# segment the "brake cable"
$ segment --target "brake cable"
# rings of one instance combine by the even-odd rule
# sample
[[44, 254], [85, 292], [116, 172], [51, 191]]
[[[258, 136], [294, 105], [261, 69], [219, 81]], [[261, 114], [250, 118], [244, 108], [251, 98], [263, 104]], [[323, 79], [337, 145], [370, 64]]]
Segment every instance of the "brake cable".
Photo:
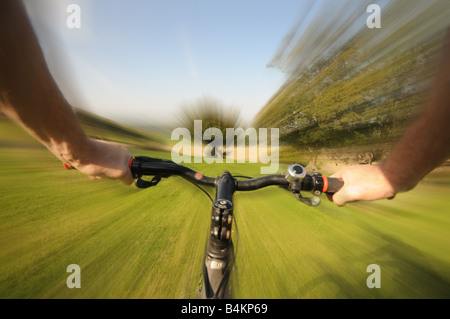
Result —
[[211, 201], [212, 202], [214, 202], [213, 198], [212, 198], [208, 192], [199, 185], [197, 184], [192, 181], [188, 180], [191, 183], [197, 187], [205, 193]]

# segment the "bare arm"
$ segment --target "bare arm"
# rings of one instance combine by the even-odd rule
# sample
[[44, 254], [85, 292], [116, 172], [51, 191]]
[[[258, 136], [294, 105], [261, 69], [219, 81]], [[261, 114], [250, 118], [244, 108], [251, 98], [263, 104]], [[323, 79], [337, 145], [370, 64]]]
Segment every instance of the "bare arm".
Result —
[[345, 186], [331, 198], [338, 205], [343, 205], [348, 202], [359, 200], [373, 200], [393, 197], [397, 193], [411, 190], [429, 173], [444, 162], [450, 154], [450, 28], [443, 46], [441, 65], [432, 87], [425, 111], [421, 117], [411, 125], [394, 149], [389, 158], [378, 166], [366, 165], [360, 165], [347, 167], [337, 172], [332, 176], [343, 178]]
[[0, 5], [0, 111], [5, 114], [21, 126], [44, 145], [61, 160], [72, 165], [82, 172], [96, 178], [117, 178], [129, 185], [132, 181], [132, 177], [126, 165], [130, 155], [128, 151], [88, 138], [83, 131], [70, 106], [63, 96], [48, 69], [37, 39], [31, 26], [21, 1], [13, 0], [1, 0]]

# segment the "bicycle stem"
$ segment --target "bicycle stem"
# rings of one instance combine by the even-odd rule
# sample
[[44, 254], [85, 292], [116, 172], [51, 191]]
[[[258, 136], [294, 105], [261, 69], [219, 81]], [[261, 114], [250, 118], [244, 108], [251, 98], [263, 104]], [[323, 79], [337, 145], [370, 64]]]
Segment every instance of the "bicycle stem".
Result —
[[217, 253], [228, 247], [231, 240], [231, 231], [233, 215], [233, 204], [232, 199], [235, 188], [235, 181], [229, 172], [226, 172], [216, 179], [216, 197], [212, 206], [211, 233], [207, 251], [212, 255], [217, 257]]

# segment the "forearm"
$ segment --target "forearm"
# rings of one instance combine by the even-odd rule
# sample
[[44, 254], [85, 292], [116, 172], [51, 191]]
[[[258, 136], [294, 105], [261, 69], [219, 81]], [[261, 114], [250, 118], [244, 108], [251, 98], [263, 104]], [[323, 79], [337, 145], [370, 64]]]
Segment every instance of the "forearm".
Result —
[[0, 3], [0, 26], [1, 30], [0, 37], [0, 110], [27, 130], [31, 135], [37, 139], [59, 158], [69, 162], [78, 162], [82, 154], [87, 152], [90, 145], [89, 140], [81, 128], [71, 108], [59, 90], [48, 69], [40, 47], [21, 2], [16, 0], [7, 0]]
[[[447, 128], [443, 125], [439, 125], [439, 121], [426, 117], [420, 119], [410, 127], [406, 134], [400, 141], [388, 159], [383, 163], [380, 166], [387, 179], [390, 181], [396, 193], [411, 190], [429, 173], [434, 169], [442, 164], [449, 157], [449, 147], [450, 139]], [[446, 119], [450, 119], [450, 114], [444, 115]]]
[[443, 163], [450, 156], [450, 53], [450, 34], [449, 32], [447, 38], [444, 43], [443, 54], [443, 58], [437, 75], [433, 83], [424, 113], [407, 131], [394, 150], [391, 155], [381, 166], [383, 171], [392, 184], [397, 193], [413, 189], [424, 176]]

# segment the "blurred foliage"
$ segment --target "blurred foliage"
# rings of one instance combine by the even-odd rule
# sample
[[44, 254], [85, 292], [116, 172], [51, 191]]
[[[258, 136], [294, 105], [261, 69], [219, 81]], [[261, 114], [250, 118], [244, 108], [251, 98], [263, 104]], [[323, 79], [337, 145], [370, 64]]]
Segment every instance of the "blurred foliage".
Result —
[[[194, 135], [194, 120], [202, 120], [202, 130], [201, 135], [203, 136], [204, 131], [209, 128], [217, 128], [221, 131], [223, 136], [226, 136], [226, 128], [236, 128], [240, 126], [241, 122], [239, 110], [235, 107], [226, 105], [219, 100], [207, 95], [192, 101], [186, 102], [182, 104], [178, 113], [178, 119], [174, 125], [176, 127], [180, 127], [187, 128], [193, 137]], [[204, 143], [209, 143], [211, 140], [203, 140]], [[198, 135], [201, 132], [197, 132]]]
[[[419, 113], [426, 97], [427, 90], [436, 71], [439, 51], [446, 28], [442, 22], [449, 10], [448, 1], [432, 1], [425, 3], [416, 1], [399, 3], [394, 1], [382, 8], [382, 29], [368, 29], [365, 25], [343, 41], [340, 25], [348, 27], [348, 21], [338, 22], [330, 18], [334, 24], [322, 28], [323, 20], [319, 19], [320, 23], [310, 23], [309, 28], [301, 31], [299, 38], [292, 35], [298, 31], [293, 29], [270, 65], [287, 72], [287, 78], [285, 82], [255, 118], [254, 127], [280, 127], [280, 139], [283, 144], [312, 149], [369, 144], [378, 144], [396, 140], [410, 121]], [[333, 49], [326, 52], [310, 51], [320, 47]], [[335, 9], [334, 16], [340, 16], [340, 11]]]
[[432, 43], [405, 50], [399, 54], [374, 66], [361, 67], [364, 56], [358, 49], [358, 44], [351, 40], [347, 45], [341, 48], [331, 57], [322, 60], [316, 65], [306, 70], [302, 70], [289, 78], [283, 86], [259, 114], [256, 121], [258, 127], [279, 127], [281, 139], [289, 143], [314, 147], [344, 145], [355, 143], [379, 142], [380, 139], [395, 138], [414, 113], [423, 100], [423, 93], [420, 89], [422, 82], [421, 76], [426, 71], [428, 58], [439, 43]]

